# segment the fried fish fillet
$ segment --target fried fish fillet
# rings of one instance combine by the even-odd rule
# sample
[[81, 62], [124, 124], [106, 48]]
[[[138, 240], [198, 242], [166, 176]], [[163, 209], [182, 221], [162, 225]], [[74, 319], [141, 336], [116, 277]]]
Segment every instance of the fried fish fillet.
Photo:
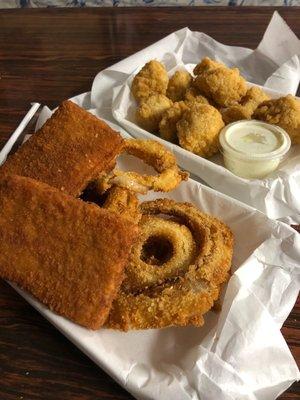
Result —
[[16, 153], [9, 157], [0, 169], [0, 174], [13, 174], [25, 176], [41, 181], [59, 189], [64, 192], [77, 197], [90, 181], [97, 178], [115, 158], [121, 152], [123, 141], [120, 135], [109, 127], [108, 125], [77, 105], [70, 101], [64, 101], [49, 120], [25, 143], [20, 147]]
[[132, 243], [137, 234], [137, 228], [135, 224], [109, 211], [74, 198], [41, 182], [29, 178], [13, 175], [0, 178], [0, 277], [14, 282], [29, 292], [55, 312], [83, 326], [97, 330], [105, 321], [123, 278], [125, 268]]

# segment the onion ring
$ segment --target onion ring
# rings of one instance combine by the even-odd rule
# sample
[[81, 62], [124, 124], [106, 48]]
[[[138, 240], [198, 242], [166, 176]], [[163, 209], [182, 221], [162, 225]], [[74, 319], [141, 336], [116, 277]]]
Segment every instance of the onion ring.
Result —
[[139, 209], [139, 202], [136, 194], [126, 189], [118, 187], [113, 187], [108, 191], [108, 195], [103, 205], [103, 208], [109, 209], [109, 210], [118, 214], [125, 218], [134, 222], [137, 224], [139, 221], [142, 215]]
[[[168, 278], [172, 278], [185, 271], [195, 257], [196, 248], [196, 244], [190, 231], [185, 225], [178, 224], [178, 222], [157, 217], [144, 215], [140, 221], [139, 230], [139, 240], [132, 249], [128, 265], [126, 269], [126, 277], [123, 287], [125, 292], [139, 291], [163, 281]], [[147, 257], [147, 248], [150, 248], [149, 252], [153, 257]], [[160, 252], [159, 256], [153, 256]]]
[[[141, 227], [142, 231], [138, 240], [131, 253], [127, 275], [117, 298], [114, 302], [106, 325], [111, 328], [123, 330], [134, 329], [159, 328], [169, 326], [185, 326], [190, 324], [200, 326], [204, 323], [203, 316], [213, 305], [218, 298], [221, 284], [228, 279], [232, 256], [233, 244], [233, 237], [229, 228], [218, 219], [200, 212], [197, 208], [188, 203], [178, 203], [172, 200], [164, 199], [141, 203], [141, 210], [147, 217], [143, 216]], [[181, 266], [173, 265], [164, 270], [165, 264], [158, 266], [148, 265], [144, 268], [141, 248], [144, 238], [148, 238], [152, 235], [147, 230], [151, 232], [150, 222], [152, 214], [163, 214], [179, 219], [181, 224], [177, 222], [179, 228], [183, 223], [190, 231], [196, 246], [191, 259], [187, 262], [183, 262]], [[166, 228], [165, 220], [161, 218], [161, 229], [155, 228], [160, 232]], [[155, 216], [153, 225], [157, 227], [160, 217]], [[150, 270], [155, 268], [163, 270], [152, 275]], [[171, 242], [176, 236], [175, 232], [172, 237], [168, 233], [168, 237]], [[175, 238], [176, 242], [172, 242], [173, 248], [180, 244]], [[147, 234], [143, 234], [143, 223], [145, 223], [145, 229]], [[176, 257], [169, 258], [174, 262], [179, 259]], [[171, 224], [167, 227], [171, 229]]]
[[180, 170], [177, 165], [175, 156], [162, 145], [154, 140], [125, 139], [124, 151], [129, 154], [141, 159], [147, 164], [153, 167], [158, 173], [158, 175], [144, 175], [134, 172], [126, 172], [116, 169], [109, 174], [102, 176], [95, 182], [97, 191], [101, 194], [109, 188], [113, 186], [123, 187], [139, 193], [146, 194], [148, 190], [160, 191], [167, 192], [173, 190], [182, 181], [188, 179], [189, 174]]

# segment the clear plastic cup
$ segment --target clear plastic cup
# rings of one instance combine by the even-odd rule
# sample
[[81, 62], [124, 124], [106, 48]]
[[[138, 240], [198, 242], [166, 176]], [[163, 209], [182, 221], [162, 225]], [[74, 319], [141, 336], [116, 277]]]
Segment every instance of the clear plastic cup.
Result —
[[255, 120], [242, 120], [230, 124], [224, 127], [221, 132], [219, 138], [220, 146], [220, 150], [223, 155], [225, 167], [238, 176], [249, 179], [258, 179], [263, 178], [278, 168], [279, 165], [286, 156], [291, 146], [291, 141], [289, 135], [280, 127], [259, 121]]

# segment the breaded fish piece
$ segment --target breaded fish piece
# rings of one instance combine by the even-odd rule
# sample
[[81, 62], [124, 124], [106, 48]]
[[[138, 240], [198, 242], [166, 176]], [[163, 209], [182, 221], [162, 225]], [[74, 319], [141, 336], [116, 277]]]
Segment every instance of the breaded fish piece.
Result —
[[137, 227], [129, 221], [97, 206], [81, 201], [43, 183], [29, 178], [11, 175], [0, 178], [0, 277], [14, 282], [29, 292], [55, 312], [81, 325], [91, 329], [97, 329], [105, 322], [124, 275], [124, 270], [133, 241], [137, 233]]
[[77, 105], [70, 101], [64, 101], [49, 120], [25, 143], [20, 147], [16, 153], [10, 156], [0, 169], [0, 174], [13, 174], [25, 176], [41, 181], [59, 189], [64, 192], [77, 197], [89, 183], [100, 175], [121, 151], [123, 145], [123, 141], [120, 135], [109, 127], [108, 125]]

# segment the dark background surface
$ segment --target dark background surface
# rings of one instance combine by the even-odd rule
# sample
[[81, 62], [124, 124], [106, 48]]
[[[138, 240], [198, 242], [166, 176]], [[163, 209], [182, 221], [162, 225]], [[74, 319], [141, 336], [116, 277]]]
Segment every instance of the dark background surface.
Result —
[[[0, 10], [0, 149], [30, 107], [30, 102], [35, 101], [54, 107], [64, 99], [89, 90], [94, 76], [101, 70], [134, 53], [174, 31], [187, 26], [191, 29], [204, 32], [225, 44], [255, 48], [259, 42], [274, 10], [270, 7], [223, 8], [218, 7], [182, 8], [124, 8]], [[56, 400], [133, 399], [130, 395], [95, 365], [22, 299], [8, 284], [0, 282], [0, 400]], [[300, 305], [299, 300], [281, 330], [298, 364], [300, 359]], [[300, 7], [282, 8], [278, 9], [296, 34], [300, 38]], [[294, 384], [280, 399], [300, 399], [300, 385]]]

